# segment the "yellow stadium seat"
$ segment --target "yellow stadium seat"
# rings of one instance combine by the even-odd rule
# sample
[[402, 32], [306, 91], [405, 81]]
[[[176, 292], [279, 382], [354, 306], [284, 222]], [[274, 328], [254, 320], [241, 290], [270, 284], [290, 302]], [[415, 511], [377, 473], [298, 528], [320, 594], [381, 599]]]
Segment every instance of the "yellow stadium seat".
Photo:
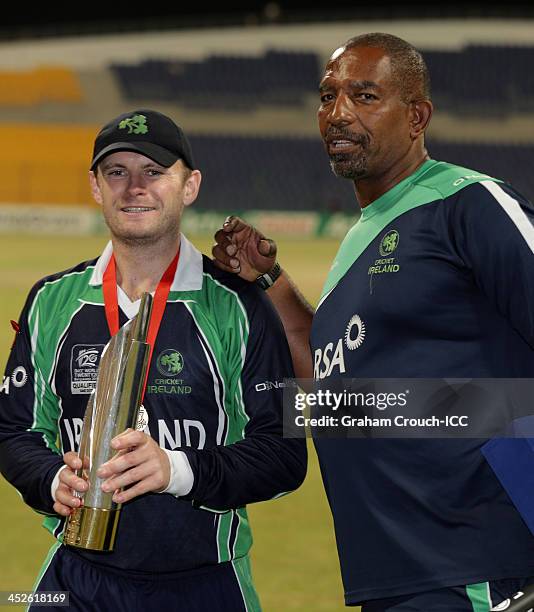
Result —
[[51, 67], [43, 66], [29, 71], [0, 71], [0, 105], [7, 106], [15, 106], [20, 105], [29, 106], [47, 102], [79, 103], [83, 97], [78, 77], [71, 69], [62, 67]]
[[83, 126], [31, 124], [0, 124], [3, 145], [0, 151], [0, 203], [11, 203], [85, 205], [93, 203], [89, 187], [88, 174], [91, 155], [94, 138], [99, 128]]

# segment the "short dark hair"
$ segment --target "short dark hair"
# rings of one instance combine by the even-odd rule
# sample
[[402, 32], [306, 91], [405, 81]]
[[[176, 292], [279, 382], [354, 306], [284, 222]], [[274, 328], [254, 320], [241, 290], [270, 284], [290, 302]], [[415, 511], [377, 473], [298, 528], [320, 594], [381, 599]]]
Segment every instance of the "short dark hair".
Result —
[[402, 39], [393, 35], [385, 33], [367, 33], [349, 39], [344, 45], [346, 49], [357, 47], [376, 47], [384, 50], [390, 59], [394, 78], [404, 102], [425, 99], [430, 99], [430, 78], [427, 66], [422, 55], [414, 46]]

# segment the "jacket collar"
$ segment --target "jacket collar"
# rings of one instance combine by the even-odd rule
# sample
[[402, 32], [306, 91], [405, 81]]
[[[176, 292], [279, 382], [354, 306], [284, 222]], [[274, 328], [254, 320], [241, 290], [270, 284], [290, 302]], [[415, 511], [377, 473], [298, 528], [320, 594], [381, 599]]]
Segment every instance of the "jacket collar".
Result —
[[[202, 289], [203, 273], [203, 264], [202, 255], [183, 234], [181, 234], [180, 247], [180, 256], [178, 266], [171, 286], [170, 291], [193, 291]], [[90, 286], [98, 286], [102, 285], [104, 273], [111, 257], [113, 250], [111, 241], [109, 241], [101, 255], [98, 259], [89, 282]]]

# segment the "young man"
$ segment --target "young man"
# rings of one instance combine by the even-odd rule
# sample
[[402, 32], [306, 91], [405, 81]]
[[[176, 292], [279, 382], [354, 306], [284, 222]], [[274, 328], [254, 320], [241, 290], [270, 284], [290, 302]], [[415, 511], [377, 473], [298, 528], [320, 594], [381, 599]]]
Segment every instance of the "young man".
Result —
[[[0, 469], [32, 508], [47, 515], [45, 525], [58, 539], [44, 566], [36, 587], [38, 591], [68, 591], [74, 610], [172, 609], [186, 612], [260, 610], [251, 577], [248, 553], [252, 541], [244, 504], [273, 498], [299, 486], [305, 476], [306, 452], [304, 442], [281, 439], [281, 392], [258, 385], [266, 380], [279, 380], [292, 374], [289, 350], [279, 318], [260, 288], [220, 271], [179, 232], [182, 213], [196, 198], [202, 181], [185, 134], [171, 119], [153, 110], [139, 110], [116, 117], [96, 137], [90, 175], [92, 194], [101, 207], [112, 238], [99, 258], [40, 280], [29, 293], [6, 370], [10, 376], [17, 370], [17, 383], [0, 396]], [[73, 492], [84, 493], [88, 484], [74, 473], [81, 465], [77, 452], [85, 406], [95, 382], [102, 349], [120, 326], [137, 313], [142, 292], [155, 292], [151, 326], [159, 323], [143, 401], [145, 425], [144, 431], [128, 430], [111, 441], [120, 456], [101, 467], [102, 488], [123, 505], [114, 552], [102, 553], [60, 545], [65, 518], [82, 502]], [[158, 322], [153, 320], [157, 302], [161, 307]]]
[[[391, 35], [376, 33], [354, 37], [332, 54], [320, 85], [319, 128], [335, 174], [353, 181], [362, 216], [344, 239], [329, 274], [315, 315], [303, 302], [285, 274], [272, 273], [276, 249], [261, 234], [237, 218], [230, 218], [217, 234], [213, 253], [222, 268], [252, 280], [261, 272], [273, 276], [268, 293], [281, 316], [290, 342], [297, 375], [327, 382], [342, 378], [534, 378], [534, 206], [510, 187], [481, 173], [430, 159], [423, 138], [432, 114], [428, 73], [422, 57], [411, 45]], [[482, 612], [524, 586], [534, 574], [534, 538], [482, 454], [483, 439], [335, 439], [314, 440], [334, 520], [347, 606], [363, 603], [363, 612], [430, 612]]]

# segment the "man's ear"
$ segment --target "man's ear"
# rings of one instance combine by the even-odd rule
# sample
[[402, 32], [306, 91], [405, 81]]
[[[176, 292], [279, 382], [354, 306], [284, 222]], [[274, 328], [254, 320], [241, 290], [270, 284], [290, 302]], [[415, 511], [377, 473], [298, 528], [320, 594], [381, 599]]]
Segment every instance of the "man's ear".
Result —
[[202, 178], [201, 174], [199, 170], [193, 170], [186, 180], [184, 185], [183, 196], [183, 201], [185, 206], [191, 205], [196, 199], [198, 195]]
[[89, 171], [89, 177], [91, 192], [94, 199], [99, 205], [103, 205], [103, 200], [100, 188], [98, 184], [97, 177], [94, 171]]
[[414, 140], [424, 133], [428, 126], [433, 112], [433, 106], [431, 101], [426, 99], [411, 102], [410, 117], [410, 134], [413, 140]]

